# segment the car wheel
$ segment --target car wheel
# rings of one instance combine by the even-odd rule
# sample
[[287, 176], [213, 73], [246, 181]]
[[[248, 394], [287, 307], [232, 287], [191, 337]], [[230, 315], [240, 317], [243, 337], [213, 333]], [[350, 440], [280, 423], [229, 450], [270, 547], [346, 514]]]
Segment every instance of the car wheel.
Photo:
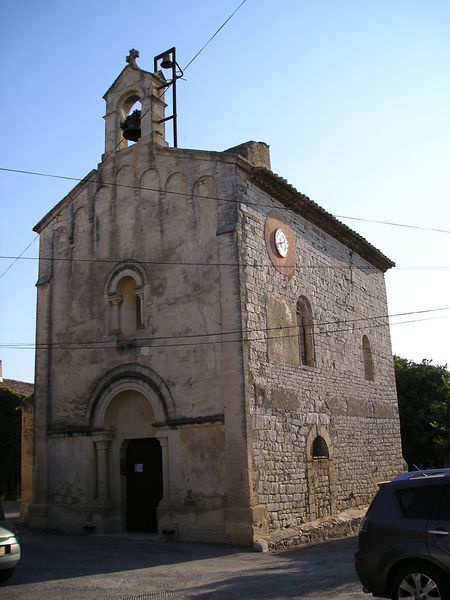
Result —
[[7, 580], [13, 573], [14, 572], [14, 568], [10, 568], [12, 569], [6, 569], [0, 570], [0, 582]]
[[449, 584], [439, 570], [432, 566], [425, 563], [417, 562], [412, 562], [399, 570], [393, 581], [391, 596], [392, 600], [449, 600], [450, 596]]

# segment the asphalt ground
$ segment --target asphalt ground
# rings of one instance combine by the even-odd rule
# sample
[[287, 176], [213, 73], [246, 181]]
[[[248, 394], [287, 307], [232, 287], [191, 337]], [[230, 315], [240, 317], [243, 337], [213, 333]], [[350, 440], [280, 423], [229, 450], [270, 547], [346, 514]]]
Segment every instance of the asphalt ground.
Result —
[[71, 535], [54, 532], [32, 530], [18, 523], [16, 516], [10, 512], [7, 517], [16, 524], [22, 549], [22, 559], [12, 577], [0, 585], [0, 600], [149, 600], [162, 598], [227, 600], [232, 598], [251, 599], [306, 599], [361, 600], [370, 598], [363, 593], [353, 567], [353, 555], [358, 541], [353, 537], [287, 551], [261, 553], [229, 546], [183, 542], [146, 534]]

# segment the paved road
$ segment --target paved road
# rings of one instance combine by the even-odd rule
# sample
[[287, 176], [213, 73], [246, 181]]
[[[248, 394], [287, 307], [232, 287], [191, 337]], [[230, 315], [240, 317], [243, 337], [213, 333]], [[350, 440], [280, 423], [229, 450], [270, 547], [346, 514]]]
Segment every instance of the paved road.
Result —
[[149, 600], [161, 598], [214, 600], [245, 599], [299, 599], [368, 600], [368, 596], [363, 594], [353, 569], [353, 554], [357, 539], [351, 538], [294, 550], [263, 554], [232, 547], [173, 541], [145, 534], [75, 535], [33, 531], [23, 526], [18, 527], [24, 556], [13, 576], [0, 586], [0, 600]]

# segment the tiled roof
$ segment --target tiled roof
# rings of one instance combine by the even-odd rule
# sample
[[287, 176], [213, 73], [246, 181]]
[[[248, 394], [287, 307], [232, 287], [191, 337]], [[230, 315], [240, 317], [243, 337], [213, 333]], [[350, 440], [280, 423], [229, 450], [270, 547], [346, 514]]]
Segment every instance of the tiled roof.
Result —
[[26, 382], [19, 381], [11, 379], [4, 378], [3, 381], [0, 381], [0, 388], [8, 388], [14, 391], [23, 397], [26, 398], [30, 397], [34, 392], [34, 384]]
[[394, 263], [360, 235], [341, 222], [305, 195], [299, 192], [285, 179], [265, 168], [258, 168], [253, 171], [252, 181], [261, 188], [276, 198], [288, 208], [298, 213], [314, 224], [318, 226], [335, 238], [354, 250], [370, 263], [384, 272], [395, 265]]

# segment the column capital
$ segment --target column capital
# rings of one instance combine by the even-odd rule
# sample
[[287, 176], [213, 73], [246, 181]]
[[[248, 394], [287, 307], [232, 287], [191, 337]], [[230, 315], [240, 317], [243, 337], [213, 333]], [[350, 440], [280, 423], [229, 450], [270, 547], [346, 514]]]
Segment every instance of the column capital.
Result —
[[108, 450], [110, 444], [114, 438], [114, 430], [110, 429], [106, 429], [103, 431], [99, 431], [94, 433], [91, 438], [97, 450]]
[[96, 444], [103, 442], [108, 444], [114, 439], [115, 431], [114, 429], [106, 429], [102, 431], [98, 431], [91, 434], [91, 438], [94, 444], [98, 445]]

